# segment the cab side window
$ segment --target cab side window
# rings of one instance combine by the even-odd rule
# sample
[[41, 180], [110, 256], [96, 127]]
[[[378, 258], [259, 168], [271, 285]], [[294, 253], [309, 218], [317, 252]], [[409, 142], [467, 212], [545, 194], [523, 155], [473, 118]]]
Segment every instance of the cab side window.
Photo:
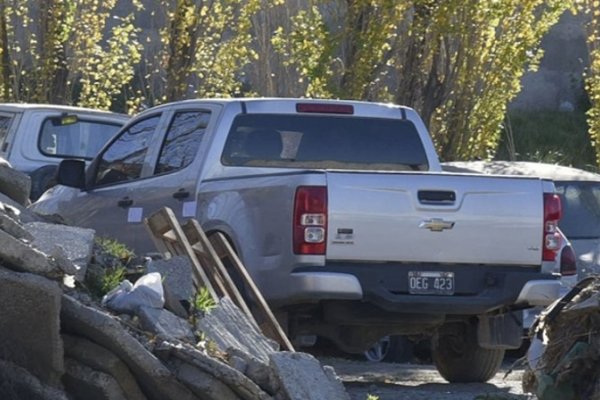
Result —
[[156, 129], [160, 119], [160, 114], [143, 120], [136, 123], [123, 132], [119, 136], [102, 155], [98, 165], [95, 180], [95, 185], [103, 185], [110, 184], [137, 179], [141, 176], [144, 160], [153, 135]]
[[154, 173], [156, 175], [171, 172], [185, 167], [192, 162], [199, 148], [211, 115], [209, 111], [187, 111], [175, 114], [161, 149], [158, 161]]

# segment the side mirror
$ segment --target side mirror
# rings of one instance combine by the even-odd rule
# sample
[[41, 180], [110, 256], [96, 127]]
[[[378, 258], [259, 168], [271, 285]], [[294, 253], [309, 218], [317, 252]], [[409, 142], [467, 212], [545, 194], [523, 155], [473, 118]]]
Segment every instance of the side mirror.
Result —
[[76, 188], [83, 189], [85, 188], [85, 162], [81, 160], [70, 159], [62, 160], [59, 165], [57, 173], [57, 184], [63, 185]]

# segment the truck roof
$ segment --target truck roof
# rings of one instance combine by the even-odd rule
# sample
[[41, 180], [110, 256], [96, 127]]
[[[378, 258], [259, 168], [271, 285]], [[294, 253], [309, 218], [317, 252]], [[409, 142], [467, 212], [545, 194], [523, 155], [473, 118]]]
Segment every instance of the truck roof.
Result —
[[76, 112], [82, 112], [101, 115], [109, 115], [121, 117], [125, 120], [131, 118], [127, 114], [119, 113], [88, 108], [82, 107], [62, 105], [29, 103], [0, 103], [0, 111], [17, 112], [21, 112], [29, 110], [48, 110], [53, 111]]
[[330, 99], [293, 98], [263, 97], [253, 97], [251, 98], [204, 98], [183, 100], [167, 103], [151, 108], [154, 109], [171, 106], [175, 104], [187, 104], [202, 103], [223, 104], [221, 105], [236, 103], [279, 103], [283, 104], [296, 103], [310, 103], [333, 104], [341, 104], [362, 105], [370, 107], [374, 106], [379, 107], [392, 108], [410, 110], [410, 107], [403, 106], [390, 103], [382, 103], [354, 100]]

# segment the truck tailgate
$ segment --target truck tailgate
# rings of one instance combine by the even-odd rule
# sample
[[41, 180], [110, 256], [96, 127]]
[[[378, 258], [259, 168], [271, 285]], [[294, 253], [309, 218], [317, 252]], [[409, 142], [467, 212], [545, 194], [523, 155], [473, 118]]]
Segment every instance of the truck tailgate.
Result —
[[367, 261], [383, 262], [387, 261], [491, 264], [508, 265], [541, 265], [543, 210], [543, 186], [541, 180], [533, 178], [496, 177], [438, 173], [399, 173], [327, 172], [328, 200], [328, 216], [327, 259], [334, 260]]

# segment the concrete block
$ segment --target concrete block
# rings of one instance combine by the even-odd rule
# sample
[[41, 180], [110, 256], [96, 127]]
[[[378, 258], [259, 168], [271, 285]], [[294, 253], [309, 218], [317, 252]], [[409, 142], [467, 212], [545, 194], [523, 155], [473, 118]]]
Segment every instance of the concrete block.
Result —
[[175, 256], [168, 260], [153, 260], [148, 262], [147, 267], [147, 272], [159, 272], [164, 279], [162, 284], [179, 300], [184, 300], [189, 301], [194, 296], [195, 292], [193, 285], [192, 274], [192, 265], [189, 259], [184, 256]]
[[102, 346], [120, 357], [135, 377], [145, 396], [153, 400], [193, 400], [197, 399], [190, 390], [177, 381], [172, 373], [151, 353], [135, 338], [130, 334], [110, 315], [98, 309], [85, 305], [65, 294], [62, 298], [62, 306], [61, 319], [65, 332], [84, 337]]
[[97, 371], [111, 375], [119, 385], [128, 400], [146, 400], [146, 399], [130, 370], [120, 358], [105, 348], [83, 338], [70, 335], [63, 335], [63, 339], [66, 356]]
[[333, 400], [349, 400], [350, 398], [340, 381], [332, 380], [330, 376], [331, 371], [325, 372], [318, 360], [311, 355], [305, 353], [277, 352], [270, 355], [270, 364], [276, 379], [280, 381], [280, 386], [289, 399], [294, 400], [320, 400], [324, 399]]
[[22, 205], [26, 206], [31, 203], [29, 199], [31, 188], [31, 180], [29, 176], [22, 172], [15, 170], [7, 165], [0, 165], [0, 192]]
[[54, 386], [58, 386], [64, 370], [63, 359], [63, 345], [60, 333], [60, 322], [61, 298], [62, 292], [57, 283], [36, 275], [12, 272], [0, 267], [0, 302], [2, 309], [0, 316], [0, 358], [14, 363], [26, 369], [43, 383]]
[[42, 400], [69, 400], [63, 391], [43, 384], [26, 370], [12, 363], [0, 360], [0, 399], [10, 400], [13, 399]]
[[29, 272], [52, 278], [57, 278], [63, 276], [63, 271], [54, 263], [49, 260], [47, 255], [32, 247], [20, 240], [1, 230], [0, 231], [0, 260], [8, 267], [17, 271]]
[[221, 381], [209, 374], [191, 365], [179, 360], [170, 360], [169, 366], [179, 380], [183, 382], [192, 390], [195, 395], [204, 400], [239, 400], [240, 398], [234, 391]]
[[137, 314], [140, 319], [141, 327], [145, 330], [154, 334], [195, 343], [195, 337], [191, 327], [188, 321], [178, 317], [174, 314], [167, 310], [143, 306], [138, 308]]
[[21, 204], [15, 201], [9, 197], [2, 193], [0, 193], [0, 210], [2, 210], [13, 217], [18, 220], [22, 223], [38, 221], [42, 220], [42, 217], [36, 214]]
[[267, 338], [261, 333], [253, 322], [236, 306], [231, 299], [224, 297], [215, 308], [205, 314], [197, 323], [197, 329], [206, 335], [207, 338], [215, 342], [220, 350], [226, 352], [231, 348], [237, 349], [250, 355], [264, 364], [268, 365], [269, 361], [269, 356], [276, 351], [271, 340]]
[[3, 212], [0, 208], [0, 229], [4, 231], [14, 237], [18, 239], [23, 239], [29, 241], [33, 241], [33, 236], [27, 232], [13, 215], [15, 214]]
[[177, 341], [159, 340], [154, 347], [154, 353], [177, 373], [178, 377], [185, 377], [194, 376], [194, 368], [210, 376], [217, 381], [224, 384], [243, 400], [273, 400], [271, 396], [260, 388], [257, 384], [239, 371], [226, 364], [191, 345]]
[[70, 358], [65, 358], [65, 362], [66, 372], [63, 380], [67, 393], [75, 400], [128, 400], [118, 383], [112, 376], [106, 373], [95, 370]]
[[75, 275], [78, 280], [82, 281], [85, 275], [85, 268], [91, 259], [92, 255], [95, 237], [95, 231], [90, 229], [40, 222], [32, 222], [24, 224], [24, 227], [33, 237], [32, 245], [44, 253], [50, 255], [62, 254], [76, 266], [79, 272]]

